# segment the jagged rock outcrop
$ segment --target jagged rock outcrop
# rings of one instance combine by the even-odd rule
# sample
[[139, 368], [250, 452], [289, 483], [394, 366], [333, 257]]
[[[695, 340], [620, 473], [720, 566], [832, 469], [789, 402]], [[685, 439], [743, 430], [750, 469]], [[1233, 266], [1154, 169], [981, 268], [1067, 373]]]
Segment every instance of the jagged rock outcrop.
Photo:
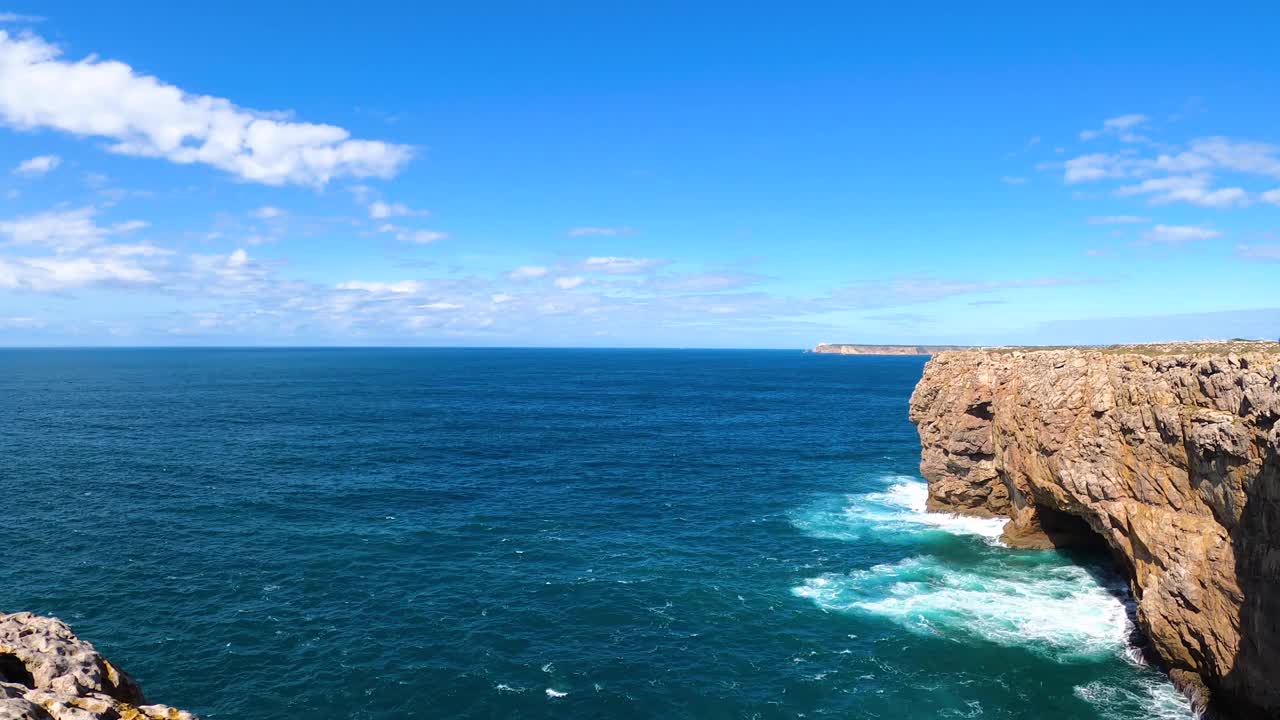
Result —
[[192, 714], [162, 705], [148, 704], [137, 684], [131, 678], [100, 655], [92, 645], [76, 637], [67, 625], [55, 618], [43, 617], [24, 613], [0, 614], [0, 720], [196, 720]]
[[1138, 604], [1138, 623], [1182, 687], [1208, 695], [1214, 708], [1236, 717], [1280, 718], [1280, 426], [1280, 346], [1256, 343], [1242, 348], [1196, 345], [1174, 350], [1136, 346], [1128, 348], [943, 352], [929, 362], [910, 403], [922, 444], [921, 470], [929, 482], [930, 509], [1010, 518], [1004, 537], [1014, 546], [1043, 547], [1080, 541], [1082, 534], [1105, 540], [1128, 575]]

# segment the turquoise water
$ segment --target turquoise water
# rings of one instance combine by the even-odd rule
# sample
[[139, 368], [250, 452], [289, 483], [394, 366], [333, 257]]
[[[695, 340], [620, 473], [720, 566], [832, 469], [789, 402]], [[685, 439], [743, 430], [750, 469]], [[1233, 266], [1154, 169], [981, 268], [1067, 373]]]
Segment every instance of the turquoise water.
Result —
[[152, 698], [215, 718], [802, 718], [1189, 718], [1190, 712], [1162, 675], [1133, 659], [1122, 584], [1099, 560], [998, 548], [995, 523], [924, 514], [917, 439], [905, 411], [924, 360], [724, 351], [433, 350], [0, 350], [0, 482], [8, 507], [1, 529], [0, 610], [57, 614], [140, 680]]

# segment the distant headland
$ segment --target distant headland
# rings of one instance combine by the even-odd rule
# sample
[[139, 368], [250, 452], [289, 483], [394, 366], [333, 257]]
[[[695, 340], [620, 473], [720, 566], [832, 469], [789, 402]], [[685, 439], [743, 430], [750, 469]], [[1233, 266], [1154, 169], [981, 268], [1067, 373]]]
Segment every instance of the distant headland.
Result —
[[820, 343], [809, 352], [846, 355], [931, 355], [946, 351], [971, 349], [965, 346], [917, 345], [888, 345]]
[[1280, 342], [1265, 340], [1234, 338], [1229, 340], [1201, 340], [1101, 345], [1029, 345], [987, 346], [931, 345], [895, 345], [820, 343], [805, 352], [846, 355], [907, 355], [932, 356], [943, 352], [960, 351], [985, 351], [995, 353], [1006, 353], [1063, 350], [1095, 351], [1107, 354], [1136, 354], [1149, 356], [1179, 354], [1190, 354], [1195, 355], [1207, 353], [1221, 355], [1252, 352], [1280, 353]]

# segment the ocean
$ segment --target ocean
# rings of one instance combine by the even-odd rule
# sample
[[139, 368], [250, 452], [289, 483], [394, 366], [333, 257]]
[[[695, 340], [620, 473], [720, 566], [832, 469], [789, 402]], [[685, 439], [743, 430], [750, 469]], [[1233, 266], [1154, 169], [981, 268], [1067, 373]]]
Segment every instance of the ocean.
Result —
[[999, 547], [999, 522], [928, 514], [907, 403], [925, 361], [915, 357], [846, 357], [778, 351], [430, 349], [0, 350], [0, 482], [7, 508], [0, 530], [0, 611], [55, 614], [138, 679], [150, 698], [214, 719], [299, 718], [1192, 718], [1187, 702], [1134, 650], [1125, 585], [1103, 558]]

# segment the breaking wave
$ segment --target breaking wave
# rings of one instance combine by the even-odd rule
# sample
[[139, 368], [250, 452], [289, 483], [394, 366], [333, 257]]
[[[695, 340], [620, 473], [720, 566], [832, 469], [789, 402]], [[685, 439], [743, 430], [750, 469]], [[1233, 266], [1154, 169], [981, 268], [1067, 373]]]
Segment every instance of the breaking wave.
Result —
[[1060, 661], [1124, 653], [1131, 630], [1120, 587], [1104, 585], [1083, 567], [1039, 563], [1018, 565], [989, 560], [971, 568], [956, 568], [928, 555], [843, 574], [827, 574], [807, 580], [792, 591], [798, 596], [810, 599], [826, 610], [868, 613], [888, 619], [911, 631], [924, 634], [973, 637], [1006, 646], [1026, 646]]
[[981, 518], [926, 511], [927, 485], [923, 481], [905, 476], [890, 476], [885, 479], [890, 483], [884, 490], [852, 495], [835, 502], [827, 501], [793, 516], [792, 524], [813, 537], [841, 540], [858, 540], [870, 537], [889, 542], [914, 542], [923, 534], [938, 533], [978, 537], [996, 545], [1006, 520], [999, 518]]

